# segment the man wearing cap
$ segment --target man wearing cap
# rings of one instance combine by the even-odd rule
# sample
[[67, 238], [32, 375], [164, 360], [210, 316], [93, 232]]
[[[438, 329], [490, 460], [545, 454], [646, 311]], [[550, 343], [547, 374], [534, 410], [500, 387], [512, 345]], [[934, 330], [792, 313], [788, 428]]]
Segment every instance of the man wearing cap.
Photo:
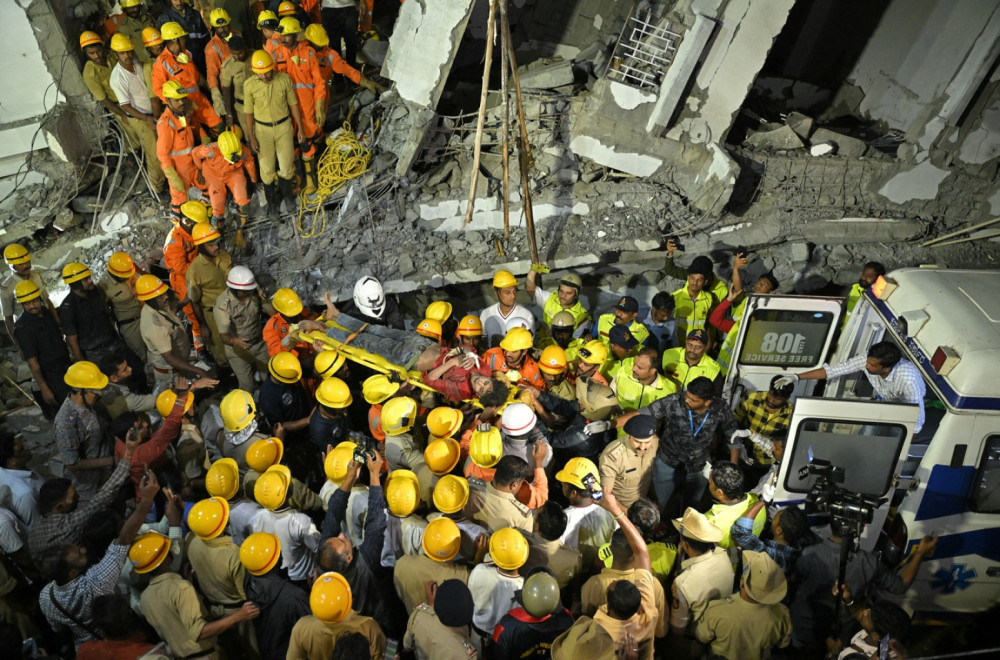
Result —
[[582, 286], [582, 279], [576, 273], [567, 273], [560, 278], [557, 291], [551, 292], [541, 287], [540, 274], [534, 270], [530, 270], [527, 275], [525, 287], [526, 292], [543, 311], [543, 322], [545, 326], [550, 326], [556, 314], [563, 310], [573, 315], [574, 321], [573, 337], [580, 337], [587, 331], [590, 315], [580, 297]]
[[188, 298], [201, 329], [202, 338], [209, 346], [213, 358], [219, 366], [227, 366], [226, 353], [213, 312], [216, 299], [226, 291], [228, 275], [233, 266], [231, 255], [222, 247], [220, 231], [207, 223], [199, 223], [192, 234], [199, 253], [191, 263], [185, 274]]
[[141, 359], [146, 359], [146, 348], [141, 336], [139, 320], [142, 304], [136, 297], [134, 286], [139, 272], [130, 256], [124, 252], [114, 252], [109, 259], [106, 271], [97, 282], [110, 306], [120, 335], [128, 347]]
[[716, 545], [722, 538], [722, 530], [708, 521], [704, 515], [689, 507], [681, 518], [671, 521], [680, 533], [680, 548], [686, 558], [681, 565], [681, 571], [674, 581], [672, 589], [672, 600], [670, 610], [670, 626], [675, 635], [683, 635], [694, 628], [694, 624], [699, 621], [709, 602], [723, 598], [732, 593], [734, 574], [733, 568], [726, 551]]
[[302, 371], [300, 363], [291, 353], [282, 352], [269, 359], [269, 375], [261, 385], [258, 397], [258, 403], [261, 414], [272, 426], [280, 423], [285, 430], [286, 436], [295, 439], [309, 437], [309, 426], [314, 407], [314, 399], [309, 396], [302, 382]]
[[609, 329], [607, 344], [611, 357], [601, 368], [604, 376], [610, 382], [617, 375], [623, 364], [632, 355], [640, 343], [629, 329], [622, 325], [614, 325]]
[[721, 394], [724, 380], [720, 365], [706, 353], [709, 346], [709, 333], [703, 329], [694, 329], [688, 333], [683, 347], [679, 346], [668, 350], [663, 354], [662, 363], [664, 375], [672, 381], [676, 390], [686, 388], [691, 381], [699, 377], [704, 377], [712, 381], [717, 394]]
[[30, 253], [23, 245], [11, 243], [4, 248], [4, 260], [12, 272], [0, 284], [0, 309], [8, 335], [18, 344], [14, 337], [15, 307], [15, 294], [14, 290], [18, 283], [29, 280], [33, 282], [38, 289], [39, 293], [38, 299], [41, 306], [48, 309], [51, 317], [58, 325], [59, 319], [55, 308], [52, 303], [40, 272], [32, 268]]
[[[686, 279], [685, 285], [671, 294], [675, 301], [674, 314], [676, 321], [676, 330], [675, 343], [679, 346], [692, 330], [707, 328], [707, 319], [712, 308], [728, 295], [725, 283], [721, 283], [720, 297], [716, 298], [708, 288], [715, 279], [712, 273], [712, 262], [708, 257], [700, 256], [695, 258], [685, 275], [680, 275], [678, 279]], [[668, 247], [668, 263], [672, 264], [672, 250]], [[682, 268], [678, 273], [683, 273]]]
[[[176, 316], [182, 309], [175, 293], [153, 275], [140, 277], [136, 284], [137, 296], [146, 301], [140, 313], [140, 329], [154, 373], [157, 385], [169, 385], [174, 377], [181, 375], [188, 378], [207, 377], [209, 372], [190, 363], [191, 346], [190, 337]], [[144, 282], [142, 278], [151, 278]]]
[[35, 396], [46, 419], [52, 419], [69, 393], [69, 388], [64, 381], [64, 375], [72, 362], [55, 314], [50, 314], [46, 311], [41, 290], [33, 281], [28, 279], [19, 281], [15, 289], [17, 302], [23, 307], [23, 312], [10, 328], [11, 336], [18, 347], [30, 370], [39, 392]]
[[577, 379], [574, 391], [574, 398], [568, 401], [549, 392], [541, 392], [530, 390], [535, 397], [537, 405], [560, 418], [569, 420], [565, 427], [551, 433], [549, 439], [556, 464], [562, 464], [574, 457], [584, 457], [592, 461], [597, 461], [600, 453], [614, 437], [610, 422], [604, 430], [598, 430], [592, 426], [588, 429], [592, 422], [607, 419], [618, 410], [618, 401], [611, 388], [587, 377]]
[[480, 359], [491, 371], [494, 377], [499, 378], [503, 376], [510, 378], [511, 372], [516, 372], [521, 375], [517, 382], [523, 382], [541, 390], [546, 390], [546, 383], [540, 371], [537, 361], [531, 356], [532, 340], [531, 333], [523, 328], [513, 328], [506, 333], [499, 345], [486, 351]]
[[618, 301], [611, 312], [602, 315], [598, 318], [596, 338], [608, 346], [610, 337], [610, 330], [615, 326], [622, 326], [628, 329], [637, 344], [644, 343], [649, 337], [649, 330], [636, 319], [639, 309], [638, 301], [633, 296], [623, 296]]
[[767, 554], [745, 550], [743, 554], [744, 569], [738, 593], [709, 603], [701, 619], [696, 624], [694, 635], [701, 643], [710, 644], [713, 656], [735, 660], [758, 660], [769, 657], [773, 647], [784, 648], [790, 644], [792, 626], [788, 608], [781, 603], [787, 592], [786, 578], [779, 567]]
[[315, 553], [320, 543], [320, 532], [308, 515], [292, 508], [287, 501], [291, 478], [290, 472], [286, 466], [276, 465], [268, 469], [254, 484], [254, 497], [263, 508], [255, 515], [251, 522], [252, 533], [265, 532], [276, 535], [281, 541], [282, 553], [282, 567], [288, 571], [288, 580], [303, 587], [312, 574], [315, 564]]
[[261, 318], [262, 311], [269, 315], [274, 313], [273, 307], [264, 298], [251, 271], [244, 266], [236, 266], [231, 271], [226, 281], [227, 289], [216, 298], [212, 313], [219, 338], [223, 344], [227, 360], [237, 377], [239, 389], [252, 392], [255, 388], [254, 372], [263, 376], [267, 374], [268, 351], [262, 335], [263, 329]]
[[535, 567], [528, 572], [522, 590], [515, 595], [520, 606], [513, 608], [499, 620], [493, 631], [493, 657], [502, 660], [549, 658], [551, 646], [555, 639], [573, 625], [573, 617], [560, 601], [559, 586], [551, 571], [544, 567]]
[[244, 587], [247, 600], [257, 605], [261, 615], [253, 621], [261, 658], [286, 658], [290, 635], [298, 620], [310, 614], [309, 597], [306, 591], [288, 582], [280, 567], [280, 541], [274, 534], [258, 533], [248, 537], [239, 545], [239, 559], [246, 572]]
[[569, 459], [564, 468], [556, 474], [556, 478], [562, 485], [562, 493], [569, 503], [565, 510], [567, 518], [567, 526], [559, 541], [566, 546], [580, 549], [582, 557], [582, 566], [588, 571], [594, 565], [599, 548], [610, 541], [611, 535], [617, 527], [617, 523], [606, 509], [597, 504], [594, 498], [597, 494], [602, 494], [597, 466], [589, 460], [584, 458]]
[[439, 585], [447, 580], [454, 579], [467, 584], [470, 571], [469, 567], [455, 562], [461, 546], [461, 533], [454, 521], [444, 518], [438, 518], [428, 524], [421, 539], [422, 554], [404, 554], [396, 560], [393, 576], [394, 589], [408, 615], [426, 598], [425, 587], [428, 582], [433, 582]]
[[516, 302], [518, 287], [517, 281], [512, 272], [501, 270], [495, 273], [492, 284], [498, 302], [483, 309], [479, 314], [483, 327], [483, 331], [488, 347], [495, 347], [505, 335], [507, 320], [515, 316], [522, 317], [528, 320], [530, 324], [528, 328], [533, 334], [535, 329], [535, 322], [534, 317], [528, 309]]
[[53, 433], [57, 452], [50, 464], [55, 473], [70, 477], [77, 491], [85, 499], [94, 495], [114, 465], [113, 451], [109, 438], [95, 410], [96, 404], [108, 382], [107, 377], [91, 362], [82, 361], [72, 364], [67, 371], [63, 381], [71, 388], [53, 421]]
[[602, 372], [605, 364], [608, 360], [609, 352], [607, 347], [600, 340], [590, 340], [578, 349], [579, 360], [574, 365], [575, 377], [579, 379], [585, 377], [590, 378], [606, 386], [610, 384]]
[[626, 412], [635, 411], [657, 400], [677, 391], [677, 386], [658, 372], [658, 354], [656, 348], [642, 348], [634, 358], [625, 358], [611, 383], [611, 388], [614, 392], [622, 409]]
[[460, 580], [448, 579], [439, 584], [429, 583], [425, 586], [426, 600], [413, 609], [409, 618], [403, 640], [403, 648], [414, 652], [418, 660], [437, 660], [463, 658], [475, 660], [478, 656], [470, 631], [474, 606], [468, 586]]
[[625, 510], [638, 499], [646, 496], [652, 483], [654, 462], [659, 444], [656, 434], [656, 419], [649, 415], [641, 414], [631, 418], [624, 426], [626, 437], [620, 438], [607, 446], [600, 456], [600, 465], [601, 485], [606, 494], [611, 492]]

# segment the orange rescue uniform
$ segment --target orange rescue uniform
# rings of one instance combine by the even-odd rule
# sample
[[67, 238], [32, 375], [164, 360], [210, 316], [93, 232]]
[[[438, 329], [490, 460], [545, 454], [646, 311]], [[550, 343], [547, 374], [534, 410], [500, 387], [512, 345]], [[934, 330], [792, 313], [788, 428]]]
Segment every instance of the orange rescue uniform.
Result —
[[[231, 52], [226, 40], [215, 34], [205, 47], [206, 76], [209, 88], [214, 89], [219, 88], [219, 81], [222, 62], [224, 62]], [[238, 36], [241, 34], [237, 31], [233, 30], [231, 34]]]
[[211, 202], [213, 216], [223, 217], [225, 213], [226, 191], [230, 190], [237, 205], [242, 207], [250, 203], [244, 171], [255, 184], [258, 180], [256, 163], [247, 146], [242, 146], [242, 159], [233, 163], [226, 161], [216, 142], [196, 147], [191, 151], [194, 164], [201, 172], [208, 187], [208, 192]]
[[200, 123], [211, 129], [217, 127], [222, 121], [213, 108], [207, 97], [201, 92], [198, 86], [200, 76], [193, 62], [193, 58], [188, 51], [184, 51], [189, 61], [185, 64], [181, 64], [169, 49], [164, 48], [152, 66], [152, 76], [153, 92], [161, 101], [166, 102], [162, 89], [165, 82], [169, 80], [175, 80], [187, 94], [187, 98], [194, 104], [194, 118]]
[[327, 46], [315, 51], [317, 56], [321, 75], [324, 81], [329, 82], [335, 72], [350, 79], [356, 84], [360, 84], [362, 76], [359, 71], [346, 62], [341, 55]]
[[[163, 254], [164, 263], [169, 271], [170, 286], [179, 298], [183, 301], [187, 294], [186, 273], [188, 268], [198, 254], [198, 247], [194, 245], [192, 236], [177, 223], [175, 223], [164, 245]], [[196, 349], [201, 351], [204, 347], [200, 333], [200, 327], [191, 305], [187, 304], [183, 309], [192, 326], [192, 332]], [[165, 112], [170, 112], [168, 108]]]
[[188, 200], [187, 188], [196, 184], [196, 169], [191, 154], [196, 143], [195, 128], [187, 119], [182, 120], [169, 107], [165, 107], [157, 122], [157, 156], [164, 173], [170, 168], [175, 169], [185, 185], [185, 190], [177, 190], [171, 182], [169, 189], [172, 203], [176, 215], [180, 204]]
[[[521, 375], [521, 381], [526, 383], [542, 391], [546, 391], [546, 385], [536, 362], [530, 355], [525, 355], [524, 360], [521, 366], [518, 370]], [[481, 358], [489, 367], [492, 372], [499, 372], [506, 373], [512, 370], [507, 364], [502, 350], [499, 346], [490, 349], [485, 352]]]
[[322, 103], [325, 111], [325, 102], [327, 98], [326, 84], [319, 67], [319, 60], [314, 49], [304, 40], [299, 40], [292, 48], [282, 45], [272, 53], [275, 67], [286, 74], [291, 78], [303, 121], [303, 131], [307, 138], [313, 138], [319, 133], [321, 126], [317, 126], [316, 115], [317, 103]]
[[[279, 313], [274, 313], [266, 323], [262, 332], [269, 356], [273, 356], [280, 352], [288, 350], [297, 356], [301, 360], [312, 354], [312, 345], [304, 342], [297, 342], [291, 349], [287, 349], [282, 346], [282, 341], [289, 333], [290, 323]], [[307, 309], [303, 309], [302, 318], [311, 319], [312, 315]]]

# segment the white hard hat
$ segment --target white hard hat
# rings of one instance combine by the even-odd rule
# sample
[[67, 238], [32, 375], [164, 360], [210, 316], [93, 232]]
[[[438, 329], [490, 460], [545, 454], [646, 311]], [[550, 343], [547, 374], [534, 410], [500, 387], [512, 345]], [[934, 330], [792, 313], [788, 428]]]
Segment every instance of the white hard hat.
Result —
[[535, 427], [537, 419], [533, 409], [526, 404], [518, 402], [510, 403], [504, 410], [501, 419], [501, 430], [511, 437], [517, 437], [525, 435]]
[[523, 328], [532, 331], [533, 323], [527, 318], [521, 315], [515, 314], [506, 320], [504, 329], [505, 333], [514, 328]]
[[356, 305], [362, 312], [368, 316], [376, 318], [380, 318], [384, 312], [386, 303], [383, 288], [379, 281], [373, 277], [369, 276], [365, 276], [357, 281], [354, 287], [353, 298]]
[[239, 290], [253, 290], [257, 288], [257, 284], [254, 276], [250, 269], [244, 266], [234, 266], [230, 271], [227, 278], [227, 284], [229, 288]]

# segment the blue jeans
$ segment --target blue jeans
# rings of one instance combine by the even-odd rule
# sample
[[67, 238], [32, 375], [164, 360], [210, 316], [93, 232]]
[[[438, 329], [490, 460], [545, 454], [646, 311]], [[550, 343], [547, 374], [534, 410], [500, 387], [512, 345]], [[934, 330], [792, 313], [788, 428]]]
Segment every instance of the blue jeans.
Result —
[[434, 346], [435, 342], [414, 332], [396, 329], [374, 324], [370, 325], [363, 331], [364, 322], [342, 313], [336, 318], [336, 323], [349, 331], [345, 331], [335, 327], [328, 328], [325, 334], [338, 341], [344, 342], [352, 332], [360, 332], [350, 345], [381, 356], [391, 363], [409, 368], [429, 346]]
[[[675, 475], [678, 469], [668, 465], [659, 456], [654, 460], [653, 483], [653, 490], [661, 507], [665, 507], [675, 490]], [[683, 500], [681, 508], [682, 512], [687, 506], [694, 506], [698, 504], [707, 486], [707, 479], [698, 471], [687, 470], [684, 486]]]

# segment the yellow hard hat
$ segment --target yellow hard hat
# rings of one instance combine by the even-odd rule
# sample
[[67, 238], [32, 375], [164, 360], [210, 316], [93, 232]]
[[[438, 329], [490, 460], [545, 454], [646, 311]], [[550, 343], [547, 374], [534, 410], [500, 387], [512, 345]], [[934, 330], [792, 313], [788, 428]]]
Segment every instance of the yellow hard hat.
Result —
[[567, 364], [566, 355], [564, 349], [557, 345], [550, 345], [543, 350], [538, 362], [539, 369], [544, 372], [553, 375], [564, 373], [567, 369]]
[[347, 581], [341, 574], [334, 572], [328, 572], [319, 576], [313, 584], [310, 594], [309, 601], [311, 612], [318, 619], [326, 623], [336, 623], [347, 617], [351, 610], [352, 604], [352, 596], [350, 587]]
[[223, 458], [214, 462], [210, 467], [205, 478], [206, 491], [213, 497], [219, 497], [227, 500], [231, 499], [238, 493], [240, 484], [239, 467], [235, 460], [231, 458]]
[[64, 381], [69, 387], [79, 390], [99, 390], [107, 387], [109, 380], [107, 376], [101, 372], [97, 365], [92, 362], [86, 361], [78, 361], [69, 366], [64, 376]]
[[593, 364], [602, 365], [608, 360], [608, 348], [599, 340], [591, 340], [578, 350], [582, 361], [588, 364]]
[[346, 408], [352, 404], [353, 398], [351, 393], [346, 383], [338, 377], [331, 377], [322, 381], [318, 387], [316, 393], [316, 401], [327, 408], [338, 409]]
[[459, 462], [461, 451], [459, 443], [451, 438], [438, 438], [428, 443], [424, 453], [424, 459], [427, 466], [434, 474], [439, 476], [444, 475], [451, 471]]
[[273, 70], [274, 66], [273, 60], [270, 54], [265, 50], [256, 50], [251, 57], [251, 68], [253, 73], [258, 74], [266, 73]]
[[293, 16], [285, 16], [279, 20], [279, 32], [283, 35], [289, 35], [298, 33], [302, 31], [301, 25], [298, 19]]
[[204, 540], [216, 538], [222, 534], [229, 520], [230, 508], [227, 500], [220, 497], [209, 497], [198, 502], [192, 506], [187, 515], [187, 527], [200, 538]]
[[504, 350], [513, 352], [531, 348], [533, 344], [533, 338], [531, 332], [525, 328], [519, 327], [515, 327], [510, 329], [500, 343], [500, 347]]
[[257, 502], [266, 509], [273, 511], [282, 507], [285, 503], [291, 481], [291, 474], [288, 467], [280, 464], [271, 466], [258, 478], [254, 486], [254, 496]]
[[22, 280], [16, 284], [14, 291], [15, 298], [18, 303], [25, 303], [38, 298], [41, 296], [41, 290], [33, 280]]
[[111, 50], [117, 52], [125, 52], [134, 50], [134, 45], [132, 41], [128, 36], [121, 33], [116, 33], [111, 37], [110, 44]]
[[[162, 91], [164, 98], [179, 99], [187, 98], [188, 94], [176, 80], [169, 80], [163, 83]], [[197, 204], [201, 205], [201, 202], [187, 202], [184, 204]]]
[[457, 330], [457, 334], [461, 336], [473, 336], [478, 337], [483, 335], [483, 326], [480, 318], [474, 315], [465, 315], [460, 321]]
[[418, 508], [421, 502], [419, 480], [415, 473], [409, 470], [397, 469], [388, 474], [385, 486], [385, 495], [387, 504], [390, 511], [394, 516], [402, 518], [410, 515]]
[[432, 559], [439, 562], [451, 561], [458, 553], [461, 547], [461, 533], [456, 523], [448, 517], [439, 517], [429, 522], [424, 531], [422, 539], [422, 546], [426, 555]]
[[433, 502], [436, 509], [445, 514], [452, 514], [462, 510], [468, 502], [470, 491], [467, 479], [459, 476], [449, 474], [442, 477], [433, 488]]
[[92, 276], [92, 271], [84, 264], [77, 262], [70, 262], [65, 265], [61, 272], [61, 276], [66, 284], [71, 284], [85, 279]]
[[307, 40], [313, 44], [322, 48], [329, 45], [329, 37], [323, 26], [317, 23], [313, 23], [306, 26], [304, 34]]
[[136, 282], [135, 287], [136, 296], [139, 301], [148, 301], [165, 293], [170, 289], [160, 279], [150, 274], [146, 274], [139, 277]]
[[252, 397], [249, 393], [243, 390], [235, 389], [226, 394], [220, 404], [220, 411], [225, 429], [230, 432], [238, 432], [250, 425], [254, 421], [256, 414], [256, 407]]
[[128, 556], [136, 574], [143, 574], [148, 573], [158, 568], [168, 556], [171, 545], [170, 538], [154, 531], [148, 531], [138, 536], [133, 542], [129, 550]]
[[416, 332], [421, 335], [437, 341], [441, 339], [442, 333], [441, 323], [439, 321], [432, 319], [426, 318], [416, 327]]
[[342, 483], [347, 474], [348, 465], [353, 459], [354, 451], [357, 447], [356, 443], [345, 441], [337, 445], [333, 450], [328, 453], [324, 462], [324, 470], [326, 475], [329, 480], [338, 485]]
[[363, 396], [366, 402], [373, 405], [381, 403], [393, 396], [399, 389], [399, 384], [391, 381], [384, 374], [376, 374], [366, 379], [363, 384], [362, 389]]
[[277, 24], [278, 20], [278, 16], [273, 11], [269, 10], [262, 10], [258, 16], [257, 28], [260, 28], [264, 22], [271, 21]]
[[123, 279], [127, 279], [131, 277], [137, 272], [133, 261], [127, 253], [120, 251], [116, 251], [109, 257], [107, 267], [108, 272], [115, 276]]
[[498, 463], [503, 454], [503, 443], [500, 429], [486, 424], [480, 424], [470, 437], [469, 455], [473, 462], [481, 468], [491, 468]]
[[90, 45], [97, 44], [103, 44], [104, 42], [96, 32], [90, 31], [85, 31], [81, 33], [79, 40], [80, 47], [85, 48]]
[[159, 30], [153, 27], [147, 27], [142, 30], [141, 35], [144, 47], [148, 47], [161, 44], [163, 44], [163, 39]]
[[120, 7], [123, 9], [139, 6], [142, 4], [142, 0], [120, 0]]
[[313, 363], [315, 374], [325, 379], [335, 375], [339, 371], [346, 361], [346, 356], [335, 350], [325, 350], [316, 354]]
[[258, 473], [263, 473], [272, 466], [279, 464], [283, 455], [283, 444], [282, 440], [276, 437], [271, 437], [253, 442], [247, 450], [245, 460], [248, 467]]
[[215, 8], [210, 12], [209, 21], [211, 27], [216, 27], [229, 25], [231, 21], [230, 16], [226, 10], [222, 8]]
[[170, 21], [171, 22], [166, 22], [160, 26], [160, 32], [163, 40], [168, 41], [175, 40], [183, 36], [188, 36], [187, 31], [178, 22]]
[[493, 278], [492, 285], [495, 288], [500, 288], [517, 287], [517, 281], [513, 273], [506, 270], [501, 270], [496, 272]]
[[382, 430], [389, 436], [395, 436], [408, 432], [416, 421], [417, 405], [415, 401], [408, 397], [396, 397], [386, 402], [383, 406], [381, 417]]
[[13, 243], [8, 245], [4, 249], [4, 260], [9, 265], [18, 265], [30, 261], [31, 255], [25, 247], [19, 244]]
[[264, 532], [256, 532], [248, 536], [240, 546], [239, 554], [240, 562], [248, 573], [257, 576], [264, 575], [277, 565], [280, 559], [281, 545], [279, 537], [273, 534]]
[[296, 292], [288, 288], [280, 288], [274, 294], [272, 300], [272, 304], [276, 311], [277, 311], [287, 318], [295, 317], [303, 311], [303, 305], [300, 298]]
[[450, 318], [453, 308], [450, 302], [444, 301], [435, 301], [429, 304], [425, 312], [425, 318], [435, 320], [442, 324]]
[[445, 406], [440, 406], [432, 410], [428, 415], [426, 423], [428, 430], [432, 436], [440, 438], [452, 436], [462, 425], [464, 418], [463, 413], [457, 409]]
[[[158, 412], [164, 418], [168, 417], [176, 404], [177, 394], [171, 389], [167, 389], [156, 396], [155, 405]], [[192, 392], [189, 391], [185, 393], [185, 401], [182, 413], [186, 414], [191, 410], [195, 398]]]
[[294, 17], [296, 14], [296, 7], [294, 3], [288, 0], [284, 0], [279, 3], [277, 13], [278, 17]]
[[192, 234], [193, 244], [197, 246], [219, 240], [221, 239], [221, 235], [218, 229], [208, 222], [199, 222], [192, 230]]
[[510, 571], [519, 569], [527, 561], [529, 549], [528, 543], [522, 532], [516, 528], [507, 527], [496, 531], [490, 536], [489, 547], [489, 552], [493, 561], [499, 568]]
[[301, 379], [302, 373], [301, 365], [297, 357], [292, 353], [288, 351], [282, 351], [271, 357], [268, 363], [268, 368], [270, 373], [274, 378], [283, 383], [290, 384], [296, 383]]
[[[594, 492], [601, 492], [601, 488], [599, 472], [597, 466], [589, 459], [582, 457], [574, 457], [569, 460], [563, 468], [555, 475], [557, 480], [568, 484], [582, 490], [590, 490]], [[588, 477], [592, 477], [589, 484], [583, 481]]]
[[235, 161], [235, 156], [242, 154], [243, 146], [235, 132], [228, 130], [221, 133], [217, 141], [221, 154], [226, 161], [231, 163]]

